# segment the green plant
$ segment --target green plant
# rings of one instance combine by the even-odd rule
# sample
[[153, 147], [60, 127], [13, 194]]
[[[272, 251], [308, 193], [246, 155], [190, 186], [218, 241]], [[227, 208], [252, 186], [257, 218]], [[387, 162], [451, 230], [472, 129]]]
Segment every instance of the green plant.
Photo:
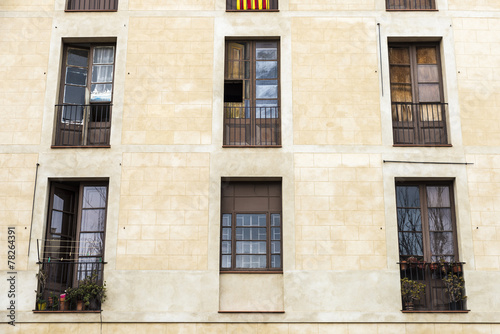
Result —
[[445, 285], [446, 289], [446, 291], [450, 299], [450, 302], [458, 302], [463, 300], [467, 298], [468, 297], [464, 295], [464, 278], [460, 276], [460, 277], [456, 275], [452, 275], [450, 274], [442, 279]]
[[421, 297], [425, 290], [426, 285], [423, 283], [408, 279], [406, 276], [405, 278], [401, 279], [401, 292], [403, 300], [406, 305], [412, 304], [414, 300], [420, 300]]
[[44, 293], [46, 284], [47, 276], [44, 270], [40, 269], [38, 273], [36, 274], [37, 280], [37, 290], [35, 290], [36, 296], [36, 302], [37, 304], [41, 304], [46, 303], [46, 302], [44, 298]]
[[84, 305], [88, 307], [92, 301], [97, 301], [100, 303], [104, 302], [106, 298], [106, 282], [102, 283], [99, 282], [97, 273], [93, 271], [92, 275], [88, 276], [79, 282], [77, 288], [67, 288], [67, 299], [72, 302], [75, 301], [83, 301]]

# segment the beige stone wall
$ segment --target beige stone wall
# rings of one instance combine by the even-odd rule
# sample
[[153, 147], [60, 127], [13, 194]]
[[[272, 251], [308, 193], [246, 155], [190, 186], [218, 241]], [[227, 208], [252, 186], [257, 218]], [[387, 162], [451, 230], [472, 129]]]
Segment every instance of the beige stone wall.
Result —
[[377, 49], [375, 29], [375, 20], [367, 18], [293, 18], [292, 23], [292, 61], [294, 125], [294, 145], [376, 145], [381, 143], [379, 91], [377, 68]]
[[375, 9], [375, 4], [376, 0], [352, 0], [348, 1], [336, 0], [324, 0], [318, 1], [306, 0], [302, 1], [298, 0], [289, 0], [289, 10], [292, 11], [359, 11], [366, 11]]
[[474, 0], [448, 0], [448, 10], [473, 11], [496, 11], [500, 10], [500, 3], [496, 0], [480, 0], [482, 1]]
[[0, 253], [0, 270], [9, 270], [7, 266], [8, 262], [7, 231], [8, 227], [15, 227], [15, 270], [26, 270], [29, 239], [34, 186], [36, 166], [38, 154], [0, 154], [0, 244], [4, 251]]
[[500, 217], [500, 194], [498, 190], [500, 189], [500, 156], [491, 154], [468, 154], [467, 161], [474, 164], [468, 167], [469, 194], [471, 209], [471, 224], [474, 247], [475, 263], [476, 270], [487, 271], [496, 271], [500, 270], [500, 222], [498, 218]]
[[[51, 29], [51, 18], [32, 17], [28, 18], [0, 17], [0, 24], [0, 143], [17, 145], [34, 144], [40, 143], [43, 110], [46, 82], [46, 77]], [[0, 10], [4, 9], [0, 4]]]
[[386, 268], [386, 257], [383, 202], [383, 191], [381, 157], [377, 154], [338, 154], [304, 153], [295, 155], [295, 211], [296, 267], [300, 270], [370, 270]]
[[50, 11], [54, 9], [54, 0], [39, 0], [35, 1], [27, 0], [3, 0], [0, 4], [0, 11], [46, 11]]
[[[500, 115], [497, 111], [500, 103], [500, 79], [497, 73], [500, 62], [500, 20], [489, 18], [454, 18], [453, 23], [456, 43], [455, 47], [458, 76], [458, 82], [464, 146], [500, 146]], [[500, 9], [500, 3], [496, 6]]]
[[213, 18], [155, 18], [131, 18], [128, 44], [123, 121], [123, 144], [146, 144], [150, 145], [161, 144], [211, 144], [211, 138], [213, 43]]
[[208, 224], [208, 177], [209, 155], [201, 153], [127, 153], [123, 155], [118, 242], [117, 247], [117, 269], [142, 270], [207, 270]]
[[129, 0], [128, 2], [129, 6], [129, 10], [133, 11], [140, 10], [201, 10], [214, 10], [215, 0], [209, 0], [205, 1], [195, 0], [182, 1], [172, 0]]

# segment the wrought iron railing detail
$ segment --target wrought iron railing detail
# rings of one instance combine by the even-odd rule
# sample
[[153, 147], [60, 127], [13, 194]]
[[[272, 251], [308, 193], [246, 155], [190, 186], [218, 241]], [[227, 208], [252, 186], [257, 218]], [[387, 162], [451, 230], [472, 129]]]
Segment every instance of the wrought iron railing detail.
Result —
[[386, 0], [386, 9], [389, 10], [436, 10], [436, 4], [435, 0]]
[[269, 1], [263, 0], [262, 1], [256, 0], [226, 0], [226, 10], [231, 11], [267, 11], [271, 10], [274, 11], [278, 10], [278, 0], [267, 0]]
[[281, 134], [280, 107], [258, 107], [224, 106], [224, 145], [229, 146], [277, 146], [281, 145]]
[[54, 146], [109, 146], [110, 141], [111, 119], [111, 110], [112, 106], [109, 104], [92, 104], [88, 105], [55, 105], [56, 119], [56, 130]]
[[116, 11], [118, 6], [118, 0], [68, 0], [66, 10], [69, 11]]
[[466, 305], [465, 283], [463, 273], [463, 262], [438, 262], [434, 263], [422, 262], [409, 262], [403, 261], [399, 264], [401, 281], [406, 278], [406, 281], [421, 283], [425, 285], [424, 290], [418, 299], [414, 300], [410, 308], [406, 302], [403, 295], [402, 300], [403, 310], [410, 311], [466, 311]]
[[392, 109], [393, 131], [394, 144], [417, 145], [448, 145], [446, 122], [447, 103], [420, 103], [392, 102]]

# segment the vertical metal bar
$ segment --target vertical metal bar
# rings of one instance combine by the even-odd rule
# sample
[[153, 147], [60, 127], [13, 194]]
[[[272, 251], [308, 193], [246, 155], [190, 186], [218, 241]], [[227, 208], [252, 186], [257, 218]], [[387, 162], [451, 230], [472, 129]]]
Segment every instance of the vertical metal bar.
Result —
[[377, 23], [378, 29], [379, 48], [380, 69], [381, 84], [381, 88], [382, 96], [384, 96], [384, 85], [383, 78], [382, 61], [381, 42], [381, 28], [380, 23]]

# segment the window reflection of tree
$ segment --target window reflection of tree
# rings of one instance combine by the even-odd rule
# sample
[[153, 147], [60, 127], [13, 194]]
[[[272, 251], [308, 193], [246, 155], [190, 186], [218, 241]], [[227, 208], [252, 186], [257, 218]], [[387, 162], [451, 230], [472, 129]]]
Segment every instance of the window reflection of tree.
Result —
[[399, 241], [400, 255], [409, 256], [423, 256], [423, 246], [422, 233], [421, 218], [420, 201], [418, 193], [418, 187], [398, 186], [397, 189], [398, 211], [397, 210], [398, 218]]

